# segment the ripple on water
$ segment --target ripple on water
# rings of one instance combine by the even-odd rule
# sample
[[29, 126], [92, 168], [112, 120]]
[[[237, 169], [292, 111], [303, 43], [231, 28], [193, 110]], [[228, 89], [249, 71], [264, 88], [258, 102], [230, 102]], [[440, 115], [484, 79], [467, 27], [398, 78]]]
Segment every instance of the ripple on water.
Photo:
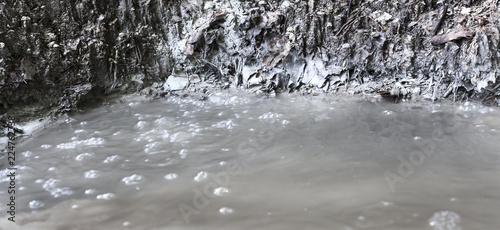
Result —
[[118, 155], [111, 155], [113, 156], [109, 156], [102, 162], [107, 164], [112, 162], [118, 159]]
[[65, 195], [69, 195], [73, 194], [73, 192], [70, 188], [66, 187], [58, 187], [61, 183], [61, 181], [57, 179], [53, 178], [49, 178], [43, 185], [43, 189], [49, 192], [50, 192], [50, 194], [56, 198]]
[[158, 148], [163, 144], [160, 142], [152, 142], [145, 145], [145, 147], [144, 152], [148, 154], [156, 154], [164, 151], [157, 151], [161, 148]]
[[224, 187], [219, 187], [214, 190], [214, 194], [217, 196], [223, 196], [229, 193], [229, 189]]
[[125, 177], [122, 179], [122, 183], [123, 182], [127, 185], [133, 185], [138, 184], [143, 180], [143, 176], [136, 174], [132, 174], [131, 176]]
[[169, 128], [174, 126], [175, 124], [175, 119], [170, 117], [160, 117], [153, 122], [158, 125], [159, 125], [163, 128]]
[[98, 177], [100, 173], [99, 171], [95, 170], [88, 170], [90, 171], [86, 171], [84, 174], [84, 177], [89, 179], [93, 179]]
[[33, 200], [29, 202], [29, 208], [32, 209], [38, 209], [44, 206], [44, 203], [40, 201], [36, 200]]
[[164, 140], [162, 141], [167, 141], [169, 140], [170, 132], [169, 134], [168, 130], [162, 130], [160, 131], [158, 136], [159, 136]]
[[259, 115], [259, 120], [269, 120], [273, 121], [283, 116], [282, 114], [272, 112], [268, 112], [264, 114], [260, 116]]
[[429, 219], [429, 223], [431, 227], [432, 226], [434, 230], [460, 230], [461, 228], [459, 225], [461, 219], [459, 215], [457, 213], [450, 211], [440, 211], [440, 212], [433, 213], [435, 214]]
[[170, 141], [173, 142], [181, 142], [186, 141], [192, 138], [192, 134], [190, 133], [181, 131], [181, 132], [174, 133], [174, 134], [170, 136]]
[[138, 121], [135, 126], [135, 128], [139, 129], [140, 130], [146, 129], [145, 128], [148, 124], [147, 122], [143, 121]]
[[44, 144], [40, 146], [41, 148], [48, 149], [52, 147], [52, 145], [50, 144]]
[[234, 125], [235, 127], [236, 125], [233, 121], [232, 119], [228, 119], [230, 120], [226, 120], [218, 122], [212, 125], [212, 127], [216, 128], [229, 129], [233, 129]]
[[170, 173], [164, 176], [164, 178], [168, 180], [173, 180], [177, 178], [179, 176], [175, 173]]
[[207, 179], [208, 175], [208, 173], [204, 171], [202, 171], [198, 173], [194, 178], [195, 181], [200, 182], [206, 179]]
[[33, 153], [30, 151], [25, 151], [21, 153], [25, 158], [27, 158], [31, 157]]
[[105, 194], [100, 194], [96, 196], [97, 199], [104, 200], [110, 200], [114, 198], [115, 198], [116, 195], [112, 193], [103, 193]]
[[75, 140], [70, 142], [62, 143], [57, 145], [56, 148], [61, 149], [75, 149], [78, 145], [78, 147], [87, 146], [98, 146], [104, 144], [105, 140], [102, 138], [97, 137], [93, 137], [85, 140]]
[[227, 207], [223, 207], [219, 209], [219, 212], [224, 215], [232, 214], [234, 211], [232, 208]]
[[185, 149], [181, 149], [178, 154], [179, 154], [179, 155], [181, 159], [185, 159], [187, 157], [188, 153], [189, 152]]
[[76, 156], [75, 159], [78, 161], [83, 161], [83, 160], [92, 158], [95, 154], [91, 152], [85, 152], [87, 153], [82, 153]]

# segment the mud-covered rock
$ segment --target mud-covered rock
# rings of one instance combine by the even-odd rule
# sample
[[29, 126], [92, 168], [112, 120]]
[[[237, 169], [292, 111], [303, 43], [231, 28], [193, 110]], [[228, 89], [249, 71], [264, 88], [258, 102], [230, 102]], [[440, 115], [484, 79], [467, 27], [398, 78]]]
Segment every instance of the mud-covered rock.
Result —
[[178, 77], [172, 76], [170, 76], [167, 80], [163, 86], [164, 89], [167, 90], [173, 91], [182, 90], [186, 88], [188, 86], [189, 82], [187, 78]]

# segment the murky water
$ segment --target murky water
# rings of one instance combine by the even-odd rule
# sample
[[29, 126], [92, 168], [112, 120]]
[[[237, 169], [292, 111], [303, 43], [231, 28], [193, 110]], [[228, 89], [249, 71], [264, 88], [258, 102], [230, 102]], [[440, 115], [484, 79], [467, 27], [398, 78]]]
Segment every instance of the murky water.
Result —
[[278, 98], [261, 98], [250, 95], [235, 95], [220, 93], [204, 101], [176, 98], [147, 102], [134, 99], [93, 110], [73, 117], [18, 146], [17, 196], [16, 225], [7, 220], [7, 170], [1, 171], [0, 196], [0, 229], [265, 229], [495, 229], [500, 226], [500, 111], [471, 104], [460, 105], [369, 102], [363, 99], [308, 98], [285, 95]]

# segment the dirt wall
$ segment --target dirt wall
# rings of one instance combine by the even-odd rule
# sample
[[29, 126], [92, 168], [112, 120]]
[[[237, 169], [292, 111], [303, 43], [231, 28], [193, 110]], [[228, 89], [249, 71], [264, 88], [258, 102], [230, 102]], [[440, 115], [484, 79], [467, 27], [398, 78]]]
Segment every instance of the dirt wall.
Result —
[[207, 94], [212, 91], [230, 88], [242, 88], [271, 95], [288, 92], [297, 92], [306, 94], [337, 93], [383, 95], [401, 99], [424, 100], [477, 100], [497, 106], [500, 96], [498, 80], [500, 13], [498, 1], [488, 0], [437, 1], [313, 0], [163, 0], [92, 0], [64, 1], [44, 0], [22, 1], [6, 0], [0, 4], [0, 114], [9, 114], [25, 120], [77, 110], [100, 101], [106, 96], [136, 92], [157, 97], [184, 92]]

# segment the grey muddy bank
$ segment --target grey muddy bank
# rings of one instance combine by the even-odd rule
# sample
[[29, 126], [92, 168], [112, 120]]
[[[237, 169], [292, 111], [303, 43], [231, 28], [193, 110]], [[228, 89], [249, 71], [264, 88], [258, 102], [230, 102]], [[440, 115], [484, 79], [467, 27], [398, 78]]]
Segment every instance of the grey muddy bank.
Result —
[[182, 89], [207, 94], [215, 89], [239, 87], [270, 94], [295, 91], [302, 93], [344, 92], [352, 94], [361, 93], [387, 92], [398, 97], [434, 100], [445, 98], [460, 100], [475, 99], [494, 104], [498, 102], [497, 66], [499, 62], [499, 18], [498, 1], [487, 0], [449, 1], [394, 1], [352, 0], [338, 1], [316, 0], [303, 1], [285, 0], [250, 1], [246, 0], [192, 1], [126, 0], [101, 1], [97, 0], [65, 1], [43, 0], [25, 1], [6, 0], [0, 4], [0, 113], [16, 116], [20, 121], [75, 110], [102, 100], [106, 95], [139, 92], [157, 97]]

